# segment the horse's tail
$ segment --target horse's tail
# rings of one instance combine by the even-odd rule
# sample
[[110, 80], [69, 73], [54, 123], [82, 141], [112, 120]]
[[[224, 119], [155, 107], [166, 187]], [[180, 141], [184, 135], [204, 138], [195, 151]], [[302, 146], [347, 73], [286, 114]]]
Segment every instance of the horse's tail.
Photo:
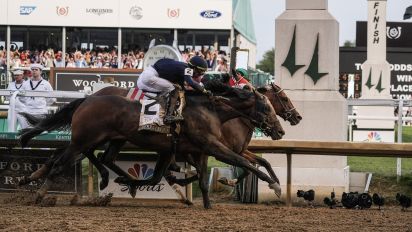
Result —
[[[62, 107], [55, 113], [47, 114], [45, 118], [40, 120], [39, 122], [35, 124], [33, 128], [27, 128], [19, 131], [20, 139], [20, 143], [24, 148], [30, 140], [34, 137], [40, 134], [45, 131], [62, 130], [67, 130], [70, 126], [72, 121], [72, 117], [77, 108], [78, 108], [85, 99], [86, 98], [77, 99]], [[27, 114], [23, 113], [22, 115], [27, 118], [28, 118]], [[34, 118], [30, 117], [30, 121]]]
[[34, 126], [38, 123], [43, 119], [43, 117], [39, 117], [31, 114], [25, 113], [27, 112], [21, 112], [23, 113], [18, 113], [23, 116], [28, 123], [32, 126]]

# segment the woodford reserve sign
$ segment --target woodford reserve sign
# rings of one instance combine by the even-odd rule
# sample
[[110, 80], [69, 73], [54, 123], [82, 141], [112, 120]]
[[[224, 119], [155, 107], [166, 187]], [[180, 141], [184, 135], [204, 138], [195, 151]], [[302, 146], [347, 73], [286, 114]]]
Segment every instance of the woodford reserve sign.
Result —
[[141, 72], [141, 70], [133, 69], [129, 69], [125, 70], [121, 69], [100, 69], [78, 68], [51, 68], [50, 75], [50, 82], [55, 90], [70, 91], [83, 91], [86, 89], [90, 89], [93, 85], [95, 83], [99, 81], [111, 80], [115, 86], [125, 88], [132, 88], [136, 86], [137, 79]]
[[[54, 150], [26, 149], [2, 149], [0, 159], [0, 191], [10, 191], [17, 190], [17, 184], [22, 177], [28, 175], [42, 167], [47, 160], [52, 154]], [[62, 177], [59, 177], [58, 184], [54, 184], [50, 190], [50, 191], [71, 193], [80, 191], [81, 182], [80, 178], [81, 174], [81, 168], [79, 162], [73, 167], [66, 171]], [[41, 180], [31, 182], [26, 188], [33, 189], [38, 189], [44, 181], [44, 179], [39, 179]]]

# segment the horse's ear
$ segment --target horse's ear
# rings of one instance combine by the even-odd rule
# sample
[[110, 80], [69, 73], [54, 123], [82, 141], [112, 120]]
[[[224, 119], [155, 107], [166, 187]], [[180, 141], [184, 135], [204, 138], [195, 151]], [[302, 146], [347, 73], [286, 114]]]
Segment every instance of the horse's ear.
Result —
[[264, 94], [269, 90], [265, 87], [260, 87], [256, 89], [258, 90], [257, 91], [262, 94]]

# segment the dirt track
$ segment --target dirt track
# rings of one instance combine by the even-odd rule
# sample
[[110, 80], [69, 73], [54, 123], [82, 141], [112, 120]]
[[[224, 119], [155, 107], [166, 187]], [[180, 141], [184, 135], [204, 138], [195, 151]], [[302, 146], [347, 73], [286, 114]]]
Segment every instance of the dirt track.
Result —
[[107, 207], [77, 206], [69, 206], [67, 200], [58, 196], [57, 205], [53, 207], [27, 206], [17, 202], [10, 202], [0, 199], [0, 231], [353, 231], [357, 230], [366, 231], [412, 231], [412, 210], [402, 213], [399, 207], [393, 207], [387, 208], [382, 212], [375, 208], [367, 210], [329, 209], [324, 207], [312, 208], [293, 207], [289, 208], [272, 205], [249, 205], [233, 203], [214, 203], [212, 210], [203, 210], [200, 200], [196, 200], [194, 206], [188, 207], [176, 202], [144, 202], [136, 200], [128, 203], [114, 199]]

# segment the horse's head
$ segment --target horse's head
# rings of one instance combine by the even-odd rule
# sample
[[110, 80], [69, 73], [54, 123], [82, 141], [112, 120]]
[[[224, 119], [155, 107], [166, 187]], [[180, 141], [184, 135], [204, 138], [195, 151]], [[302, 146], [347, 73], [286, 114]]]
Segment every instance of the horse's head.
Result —
[[206, 88], [212, 91], [216, 95], [225, 97], [221, 101], [233, 108], [243, 117], [249, 119], [252, 124], [257, 127], [268, 136], [275, 140], [281, 139], [285, 133], [279, 121], [276, 116], [276, 113], [270, 102], [268, 98], [253, 89], [254, 90], [248, 90], [232, 88], [217, 81], [211, 81], [206, 84]]
[[255, 99], [255, 104], [256, 108], [252, 116], [254, 120], [251, 120], [253, 124], [261, 130], [265, 135], [270, 136], [274, 140], [278, 140], [282, 138], [285, 133], [279, 121], [276, 116], [276, 112], [273, 107], [268, 98], [257, 91], [253, 90], [253, 92]]
[[289, 121], [291, 125], [296, 125], [300, 122], [302, 118], [294, 106], [291, 101], [285, 93], [283, 89], [276, 85], [272, 83], [270, 86], [266, 86], [258, 89], [258, 91], [266, 96], [269, 100], [271, 104], [274, 108], [276, 112], [276, 114], [283, 118], [285, 121]]

